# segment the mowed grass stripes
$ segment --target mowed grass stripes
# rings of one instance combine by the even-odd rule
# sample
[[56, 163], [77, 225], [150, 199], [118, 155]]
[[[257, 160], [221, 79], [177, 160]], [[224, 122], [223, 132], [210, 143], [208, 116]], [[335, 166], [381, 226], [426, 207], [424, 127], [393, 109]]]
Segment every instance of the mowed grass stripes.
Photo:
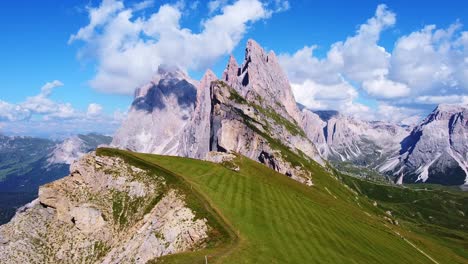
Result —
[[[271, 170], [260, 164], [240, 156], [235, 162], [241, 167], [237, 173], [218, 164], [196, 160], [183, 158], [133, 153], [134, 156], [166, 169], [185, 179], [193, 189], [201, 193], [228, 223], [229, 229], [238, 236], [237, 242], [221, 249], [220, 253], [213, 249], [196, 253], [174, 255], [162, 258], [159, 262], [168, 263], [204, 263], [206, 254], [210, 263], [434, 263], [402, 239], [395, 231], [404, 234], [405, 230], [400, 227], [391, 225], [378, 215], [368, 201], [349, 190], [337, 180], [320, 169], [314, 171], [315, 187], [307, 187]], [[454, 255], [452, 251], [441, 244], [437, 244], [437, 254], [427, 248], [423, 238], [417, 241], [418, 245], [440, 263], [466, 263], [466, 259]], [[411, 232], [411, 238], [418, 239], [420, 235]]]

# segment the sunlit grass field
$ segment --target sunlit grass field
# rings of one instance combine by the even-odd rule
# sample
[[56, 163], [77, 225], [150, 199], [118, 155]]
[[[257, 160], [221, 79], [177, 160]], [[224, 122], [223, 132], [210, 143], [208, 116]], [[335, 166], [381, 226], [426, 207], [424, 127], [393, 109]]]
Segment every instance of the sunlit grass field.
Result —
[[[209, 213], [216, 215], [209, 218], [224, 231], [218, 234], [224, 238], [216, 238], [223, 243], [214, 243], [205, 250], [168, 256], [158, 259], [157, 263], [205, 263], [205, 255], [209, 263], [468, 263], [466, 252], [466, 228], [434, 225], [434, 232], [428, 232], [432, 226], [421, 220], [409, 221], [407, 217], [397, 218], [393, 216], [400, 214], [398, 207], [389, 207], [391, 200], [381, 201], [357, 188], [362, 182], [354, 183], [354, 178], [337, 174], [312, 164], [307, 165], [313, 173], [314, 186], [310, 187], [303, 185], [256, 162], [240, 156], [234, 162], [241, 169], [235, 172], [219, 164], [185, 158], [133, 153], [108, 149], [106, 154], [121, 155], [128, 159], [144, 162], [155, 169], [156, 173], [163, 171], [180, 180], [188, 192], [194, 192], [190, 199], [199, 199]], [[389, 208], [395, 209], [390, 216], [384, 212]], [[457, 199], [467, 199], [461, 193]], [[458, 217], [456, 221], [464, 221], [465, 217]], [[436, 236], [435, 231], [445, 231]], [[392, 193], [403, 191], [391, 189]], [[374, 205], [374, 200], [378, 200], [378, 204]]]

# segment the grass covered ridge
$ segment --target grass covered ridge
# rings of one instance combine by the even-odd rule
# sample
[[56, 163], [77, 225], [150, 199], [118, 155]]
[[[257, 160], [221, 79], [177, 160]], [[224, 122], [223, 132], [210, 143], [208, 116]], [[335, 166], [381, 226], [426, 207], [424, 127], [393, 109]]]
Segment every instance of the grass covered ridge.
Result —
[[[103, 155], [120, 155], [128, 160], [145, 166], [168, 176], [172, 185], [186, 191], [188, 206], [208, 219], [210, 224], [215, 223], [220, 231], [217, 235], [219, 240], [204, 250], [168, 256], [158, 259], [156, 263], [204, 263], [207, 255], [209, 263], [420, 263], [467, 263], [467, 257], [463, 250], [466, 246], [466, 231], [462, 229], [454, 230], [452, 226], [438, 228], [437, 223], [413, 222], [399, 215], [404, 210], [396, 207], [392, 208], [394, 216], [389, 216], [384, 212], [389, 209], [383, 201], [379, 201], [377, 206], [373, 205], [374, 197], [353, 187], [355, 179], [329, 172], [315, 164], [301, 161], [313, 174], [315, 186], [309, 187], [294, 181], [258, 163], [243, 157], [237, 158], [234, 162], [240, 167], [240, 171], [236, 172], [217, 164], [193, 159], [126, 152], [118, 150], [101, 149], [97, 152]], [[445, 237], [445, 233], [438, 236], [426, 231], [426, 228], [447, 232], [453, 237]], [[400, 220], [398, 225], [393, 224], [385, 217]]]

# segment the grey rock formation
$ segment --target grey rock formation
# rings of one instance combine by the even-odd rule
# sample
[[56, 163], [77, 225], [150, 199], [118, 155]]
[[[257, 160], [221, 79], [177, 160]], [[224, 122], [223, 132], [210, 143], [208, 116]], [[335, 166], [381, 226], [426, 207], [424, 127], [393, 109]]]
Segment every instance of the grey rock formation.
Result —
[[174, 155], [178, 154], [179, 145], [180, 140], [173, 139], [180, 137], [186, 125], [192, 117], [197, 99], [197, 83], [189, 78], [186, 74], [179, 70], [160, 68], [157, 74], [152, 81], [136, 90], [135, 97], [127, 118], [123, 123], [116, 133], [111, 144], [113, 146], [140, 152]]
[[265, 108], [270, 107], [285, 118], [293, 122], [299, 122], [300, 118], [299, 112], [290, 84], [286, 75], [282, 69], [274, 52], [267, 53], [258, 43], [250, 38], [247, 43], [244, 61], [239, 69], [235, 60], [231, 55], [227, 68], [224, 72], [222, 80], [238, 91], [238, 93], [249, 101], [254, 100], [258, 101], [259, 96], [262, 100], [259, 104]]
[[302, 124], [308, 137], [316, 146], [322, 156], [331, 161], [347, 162], [377, 170], [393, 178], [398, 184], [419, 182], [434, 183], [449, 185], [459, 185], [468, 183], [468, 160], [467, 105], [440, 105], [425, 119], [420, 124], [413, 128], [398, 125], [386, 122], [369, 122], [346, 116], [334, 111], [321, 111], [313, 112], [304, 108], [302, 110]]
[[111, 137], [101, 135], [92, 133], [84, 135], [82, 134], [70, 137], [62, 141], [55, 141], [48, 139], [25, 137], [14, 137], [0, 136], [0, 202], [0, 225], [6, 223], [14, 216], [16, 209], [21, 206], [37, 198], [37, 194], [39, 186], [61, 178], [65, 176], [69, 173], [69, 168], [71, 163], [86, 153], [94, 150], [98, 145], [111, 143]]
[[401, 142], [401, 149], [398, 155], [380, 167], [380, 171], [391, 173], [398, 177], [398, 182], [417, 182], [436, 183], [452, 185], [468, 184], [468, 105], [448, 105], [444, 104], [439, 106], [418, 125], [412, 130], [410, 135]]
[[180, 138], [174, 138], [179, 141], [179, 148], [177, 154], [181, 156], [203, 159], [209, 151], [210, 131], [211, 107], [211, 94], [210, 87], [212, 82], [217, 80], [216, 75], [210, 70], [208, 70], [203, 77], [197, 89], [197, 99], [194, 113], [193, 113], [189, 123], [185, 127], [183, 132]]
[[323, 161], [313, 144], [306, 136], [303, 131], [299, 126], [280, 115], [270, 108], [265, 109], [255, 101], [248, 101], [238, 94], [236, 90], [222, 81], [212, 82], [211, 88], [212, 92], [211, 135], [210, 150], [221, 152], [235, 152], [260, 162], [279, 172], [289, 176], [298, 181], [311, 184], [311, 174], [299, 164], [294, 164], [284, 157], [289, 155], [284, 151], [290, 151], [307, 159], [314, 160], [319, 163], [323, 164]]
[[179, 194], [177, 190], [166, 188], [165, 179], [146, 170], [129, 164], [117, 157], [99, 156], [88, 154], [72, 165], [71, 175], [40, 188], [38, 199], [19, 210], [11, 222], [0, 227], [0, 259], [9, 263], [145, 263], [160, 256], [189, 250], [202, 246], [207, 236], [209, 228], [205, 219], [196, 219], [193, 211], [186, 206], [183, 195]]

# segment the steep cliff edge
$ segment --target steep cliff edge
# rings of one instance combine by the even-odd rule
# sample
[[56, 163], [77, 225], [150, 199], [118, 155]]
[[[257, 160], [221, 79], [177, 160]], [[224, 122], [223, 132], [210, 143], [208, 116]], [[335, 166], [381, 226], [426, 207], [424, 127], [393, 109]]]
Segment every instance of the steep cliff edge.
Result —
[[227, 152], [235, 152], [262, 163], [269, 167], [298, 181], [312, 185], [312, 176], [300, 162], [295, 162], [291, 154], [300, 156], [309, 161], [315, 161], [323, 165], [324, 163], [312, 142], [306, 136], [303, 130], [295, 123], [283, 117], [270, 107], [266, 108], [262, 107], [263, 97], [258, 95], [249, 101], [239, 95], [237, 91], [222, 81], [212, 82], [211, 89], [211, 100], [212, 104], [210, 129], [211, 133], [210, 149], [214, 151]]
[[111, 155], [98, 155], [91, 153], [72, 164], [69, 176], [41, 187], [39, 193], [39, 198], [18, 211], [15, 217], [7, 224], [0, 227], [0, 259], [7, 259], [10, 263], [143, 263], [164, 255], [202, 248], [209, 240], [211, 232], [217, 232], [203, 215], [202, 208], [195, 211], [187, 205], [186, 199], [190, 199], [190, 204], [197, 203], [195, 199], [174, 184], [174, 179], [170, 179], [167, 173], [155, 170], [138, 161]]

